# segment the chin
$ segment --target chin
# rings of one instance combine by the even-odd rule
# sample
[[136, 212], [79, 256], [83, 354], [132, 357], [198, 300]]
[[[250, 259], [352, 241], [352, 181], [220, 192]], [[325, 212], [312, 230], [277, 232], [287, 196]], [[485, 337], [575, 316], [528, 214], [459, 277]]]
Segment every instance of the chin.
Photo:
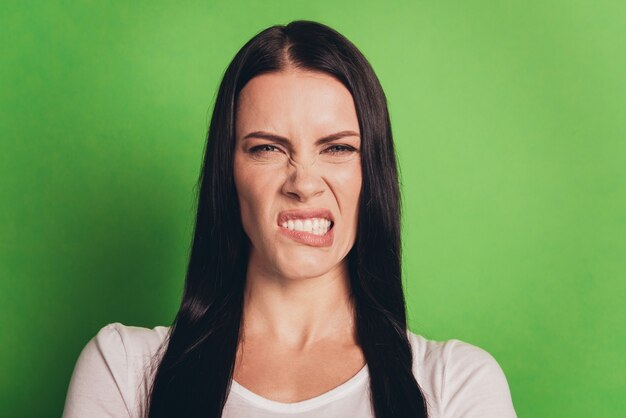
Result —
[[332, 265], [327, 265], [327, 260], [321, 259], [318, 257], [294, 257], [286, 261], [282, 266], [278, 266], [281, 274], [288, 278], [291, 278], [296, 280], [301, 279], [306, 279], [320, 276], [328, 272], [332, 269]]

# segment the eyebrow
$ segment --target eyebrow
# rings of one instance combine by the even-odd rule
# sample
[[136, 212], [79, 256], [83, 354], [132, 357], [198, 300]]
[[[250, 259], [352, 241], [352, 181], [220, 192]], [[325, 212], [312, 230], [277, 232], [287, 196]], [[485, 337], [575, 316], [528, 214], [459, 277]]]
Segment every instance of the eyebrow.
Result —
[[[244, 135], [243, 140], [250, 138], [257, 138], [266, 139], [278, 142], [284, 145], [289, 145], [290, 143], [288, 138], [266, 132], [262, 131], [255, 131]], [[337, 132], [323, 137], [318, 139], [315, 144], [317, 145], [321, 145], [346, 137], [352, 136], [361, 137], [357, 132], [349, 130], [345, 130], [343, 131]]]

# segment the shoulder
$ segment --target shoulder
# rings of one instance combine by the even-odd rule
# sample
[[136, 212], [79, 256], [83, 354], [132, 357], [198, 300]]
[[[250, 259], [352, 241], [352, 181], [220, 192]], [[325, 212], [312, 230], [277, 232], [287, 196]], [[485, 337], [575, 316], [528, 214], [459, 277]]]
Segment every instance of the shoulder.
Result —
[[83, 348], [77, 360], [71, 379], [65, 404], [63, 417], [96, 416], [103, 411], [115, 411], [114, 416], [134, 416], [137, 411], [137, 403], [140, 398], [141, 391], [145, 389], [152, 367], [158, 359], [168, 335], [169, 327], [157, 326], [152, 329], [125, 325], [118, 322], [108, 324], [100, 329]]
[[151, 329], [137, 326], [129, 326], [117, 322], [108, 324], [100, 329], [94, 338], [94, 342], [105, 347], [118, 347], [123, 346], [127, 355], [139, 355], [152, 354], [156, 352], [167, 337], [170, 327], [158, 326]]
[[94, 362], [105, 361], [112, 372], [118, 371], [128, 378], [131, 385], [136, 384], [139, 379], [143, 378], [144, 372], [154, 361], [158, 360], [157, 356], [163, 352], [170, 327], [159, 326], [152, 328], [148, 328], [136, 326], [130, 326], [115, 322], [102, 327], [94, 337], [87, 344], [83, 350], [85, 359]]
[[515, 417], [510, 391], [504, 372], [494, 357], [484, 349], [459, 340], [437, 341], [427, 339], [408, 330], [408, 335], [413, 351], [413, 371], [420, 386], [426, 392], [430, 407], [443, 416], [483, 417]]
[[81, 353], [79, 360], [92, 362], [105, 361], [112, 371], [122, 370], [134, 376], [142, 371], [160, 350], [168, 335], [169, 327], [158, 326], [151, 329], [137, 326], [130, 326], [115, 322], [104, 326], [98, 332], [87, 344]]

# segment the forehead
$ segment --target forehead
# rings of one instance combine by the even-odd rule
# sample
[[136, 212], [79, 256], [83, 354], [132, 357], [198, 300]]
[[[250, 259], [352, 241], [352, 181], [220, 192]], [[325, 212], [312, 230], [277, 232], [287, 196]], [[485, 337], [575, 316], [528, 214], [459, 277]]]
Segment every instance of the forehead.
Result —
[[283, 71], [263, 74], [252, 78], [242, 90], [239, 96], [236, 114], [236, 124], [238, 135], [246, 134], [241, 130], [256, 130], [260, 129], [273, 130], [286, 135], [297, 135], [312, 131], [323, 134], [325, 130], [348, 129], [358, 131], [358, 120], [352, 95], [340, 81], [325, 73], [291, 69]]

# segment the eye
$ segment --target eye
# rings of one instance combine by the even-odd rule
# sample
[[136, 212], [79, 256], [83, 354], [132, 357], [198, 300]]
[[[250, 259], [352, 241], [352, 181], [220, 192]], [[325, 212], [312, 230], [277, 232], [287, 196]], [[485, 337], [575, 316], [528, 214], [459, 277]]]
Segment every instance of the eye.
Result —
[[357, 150], [356, 149], [350, 146], [345, 145], [341, 145], [337, 144], [339, 145], [334, 145], [329, 147], [324, 150], [327, 152], [332, 154], [349, 153], [354, 152]]
[[257, 146], [256, 146], [249, 149], [249, 153], [254, 154], [258, 154], [266, 152], [272, 152], [279, 151], [281, 150], [277, 147], [269, 144], [265, 144]]

